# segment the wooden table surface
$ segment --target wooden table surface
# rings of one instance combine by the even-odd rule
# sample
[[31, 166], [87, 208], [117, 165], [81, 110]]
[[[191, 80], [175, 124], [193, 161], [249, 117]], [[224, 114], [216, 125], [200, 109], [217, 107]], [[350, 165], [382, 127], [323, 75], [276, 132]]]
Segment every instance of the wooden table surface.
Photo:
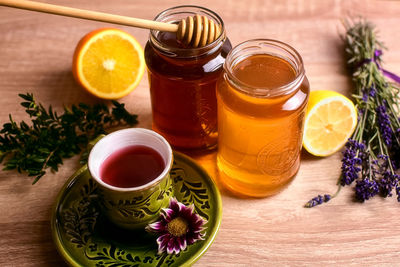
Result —
[[[400, 250], [400, 223], [398, 218], [400, 206], [395, 197], [386, 199], [376, 198], [363, 204], [352, 202], [352, 188], [344, 188], [338, 198], [327, 204], [313, 209], [302, 208], [304, 203], [319, 193], [334, 193], [340, 172], [340, 152], [328, 158], [315, 158], [303, 152], [301, 168], [294, 182], [285, 190], [276, 196], [260, 199], [243, 199], [235, 197], [222, 188], [223, 214], [221, 227], [214, 243], [195, 265], [200, 266], [282, 266], [336, 265], [391, 266], [399, 264]], [[388, 48], [384, 53], [385, 68], [400, 73], [400, 43], [400, 1], [316, 0], [299, 0], [271, 1], [249, 0], [243, 1], [207, 0], [189, 2], [207, 7], [220, 14], [226, 25], [227, 33], [233, 45], [245, 40], [259, 37], [278, 39], [294, 46], [303, 57], [307, 74], [312, 90], [323, 89], [336, 90], [349, 96], [352, 85], [346, 71], [342, 44], [339, 34], [344, 32], [340, 21], [347, 16], [363, 16], [377, 25], [380, 38]], [[7, 122], [10, 112], [16, 121], [27, 118], [17, 93], [31, 92], [46, 106], [51, 104], [56, 110], [61, 110], [63, 106], [83, 101], [89, 103], [99, 101], [86, 93], [74, 82], [71, 72], [72, 53], [81, 36], [94, 29], [113, 25], [8, 8], [0, 6], [0, 124]], [[0, 171], [0, 266], [64, 266], [63, 260], [58, 254], [51, 238], [50, 221], [52, 206], [61, 187], [78, 167], [78, 156], [67, 160], [57, 173], [48, 173], [35, 185], [31, 185], [32, 180], [26, 176], [13, 171]], [[182, 0], [135, 0], [93, 0], [89, 1], [67, 0], [49, 0], [45, 2], [150, 19], [168, 7], [189, 3]], [[151, 110], [147, 78], [145, 74], [137, 90], [119, 101], [126, 103], [128, 110], [139, 115], [140, 127], [151, 128]], [[148, 30], [114, 26], [127, 30], [144, 46], [148, 36]], [[212, 154], [202, 162], [218, 183]]]

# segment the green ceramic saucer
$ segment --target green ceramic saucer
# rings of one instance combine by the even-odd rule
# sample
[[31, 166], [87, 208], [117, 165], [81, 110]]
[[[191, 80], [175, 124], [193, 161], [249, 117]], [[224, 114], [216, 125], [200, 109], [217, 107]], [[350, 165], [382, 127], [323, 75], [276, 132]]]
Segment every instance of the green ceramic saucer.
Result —
[[51, 221], [53, 238], [60, 254], [71, 266], [103, 266], [114, 267], [119, 266], [123, 267], [134, 266], [183, 266], [192, 264], [203, 255], [215, 238], [220, 225], [222, 214], [222, 207], [220, 194], [215, 184], [205, 171], [190, 158], [174, 151], [174, 164], [171, 170], [174, 188], [174, 193], [177, 200], [187, 205], [193, 203], [198, 214], [207, 219], [205, 240], [198, 241], [177, 255], [157, 254], [156, 237], [144, 231], [128, 231], [118, 228], [110, 223], [101, 213], [97, 204], [96, 184], [91, 178], [86, 165], [78, 170], [67, 182], [58, 195], [53, 212]]

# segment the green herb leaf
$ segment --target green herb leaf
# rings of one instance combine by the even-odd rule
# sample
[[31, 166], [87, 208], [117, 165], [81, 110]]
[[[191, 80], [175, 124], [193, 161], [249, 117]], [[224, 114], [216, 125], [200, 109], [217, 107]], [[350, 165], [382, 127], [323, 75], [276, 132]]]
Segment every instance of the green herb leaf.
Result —
[[[10, 122], [4, 123], [3, 127], [0, 131], [0, 162], [3, 162], [4, 166], [3, 170], [11, 170], [16, 169], [20, 172], [25, 172], [30, 176], [35, 176], [33, 184], [37, 182], [46, 172], [49, 167], [53, 171], [58, 171], [59, 166], [63, 163], [63, 159], [71, 157], [79, 153], [86, 148], [89, 142], [101, 134], [106, 134], [106, 128], [114, 127], [118, 125], [125, 124], [132, 126], [138, 123], [137, 119], [137, 115], [131, 114], [125, 109], [125, 105], [113, 100], [111, 112], [105, 104], [88, 105], [83, 103], [66, 108], [65, 106], [63, 115], [58, 115], [51, 106], [46, 110], [42, 104], [35, 102], [33, 94], [18, 94], [24, 100], [21, 104], [31, 119], [31, 125], [23, 121], [17, 123], [13, 121], [11, 114], [9, 116]], [[87, 156], [88, 152], [84, 152], [82, 164], [86, 163]]]

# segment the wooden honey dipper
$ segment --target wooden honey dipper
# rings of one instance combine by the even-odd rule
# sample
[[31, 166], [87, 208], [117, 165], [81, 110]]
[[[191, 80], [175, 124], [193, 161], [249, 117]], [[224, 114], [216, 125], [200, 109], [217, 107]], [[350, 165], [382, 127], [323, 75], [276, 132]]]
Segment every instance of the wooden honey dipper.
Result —
[[136, 27], [176, 33], [177, 39], [189, 47], [195, 48], [204, 46], [211, 43], [218, 38], [221, 33], [220, 26], [211, 19], [201, 15], [190, 16], [180, 21], [179, 24], [159, 22], [155, 21], [135, 18], [105, 13], [49, 4], [25, 0], [0, 0], [0, 6], [5, 6], [41, 12], [72, 17], [111, 23], [116, 24]]

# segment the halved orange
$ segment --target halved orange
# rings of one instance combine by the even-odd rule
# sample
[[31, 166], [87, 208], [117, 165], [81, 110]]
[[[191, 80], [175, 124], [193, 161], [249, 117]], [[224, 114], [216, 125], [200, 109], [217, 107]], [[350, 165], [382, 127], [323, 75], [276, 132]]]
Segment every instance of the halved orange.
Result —
[[343, 95], [334, 91], [324, 90], [317, 91], [311, 91], [306, 114], [304, 129], [303, 147], [310, 153], [316, 156], [327, 156], [336, 152], [342, 148], [355, 129], [357, 122], [357, 111], [352, 101]]
[[138, 85], [143, 75], [145, 68], [145, 63], [143, 49], [136, 39], [127, 32], [113, 28], [103, 28], [90, 32], [81, 39], [76, 48], [73, 57], [72, 72], [77, 82], [90, 93], [100, 98], [107, 99], [118, 99], [132, 92]]

